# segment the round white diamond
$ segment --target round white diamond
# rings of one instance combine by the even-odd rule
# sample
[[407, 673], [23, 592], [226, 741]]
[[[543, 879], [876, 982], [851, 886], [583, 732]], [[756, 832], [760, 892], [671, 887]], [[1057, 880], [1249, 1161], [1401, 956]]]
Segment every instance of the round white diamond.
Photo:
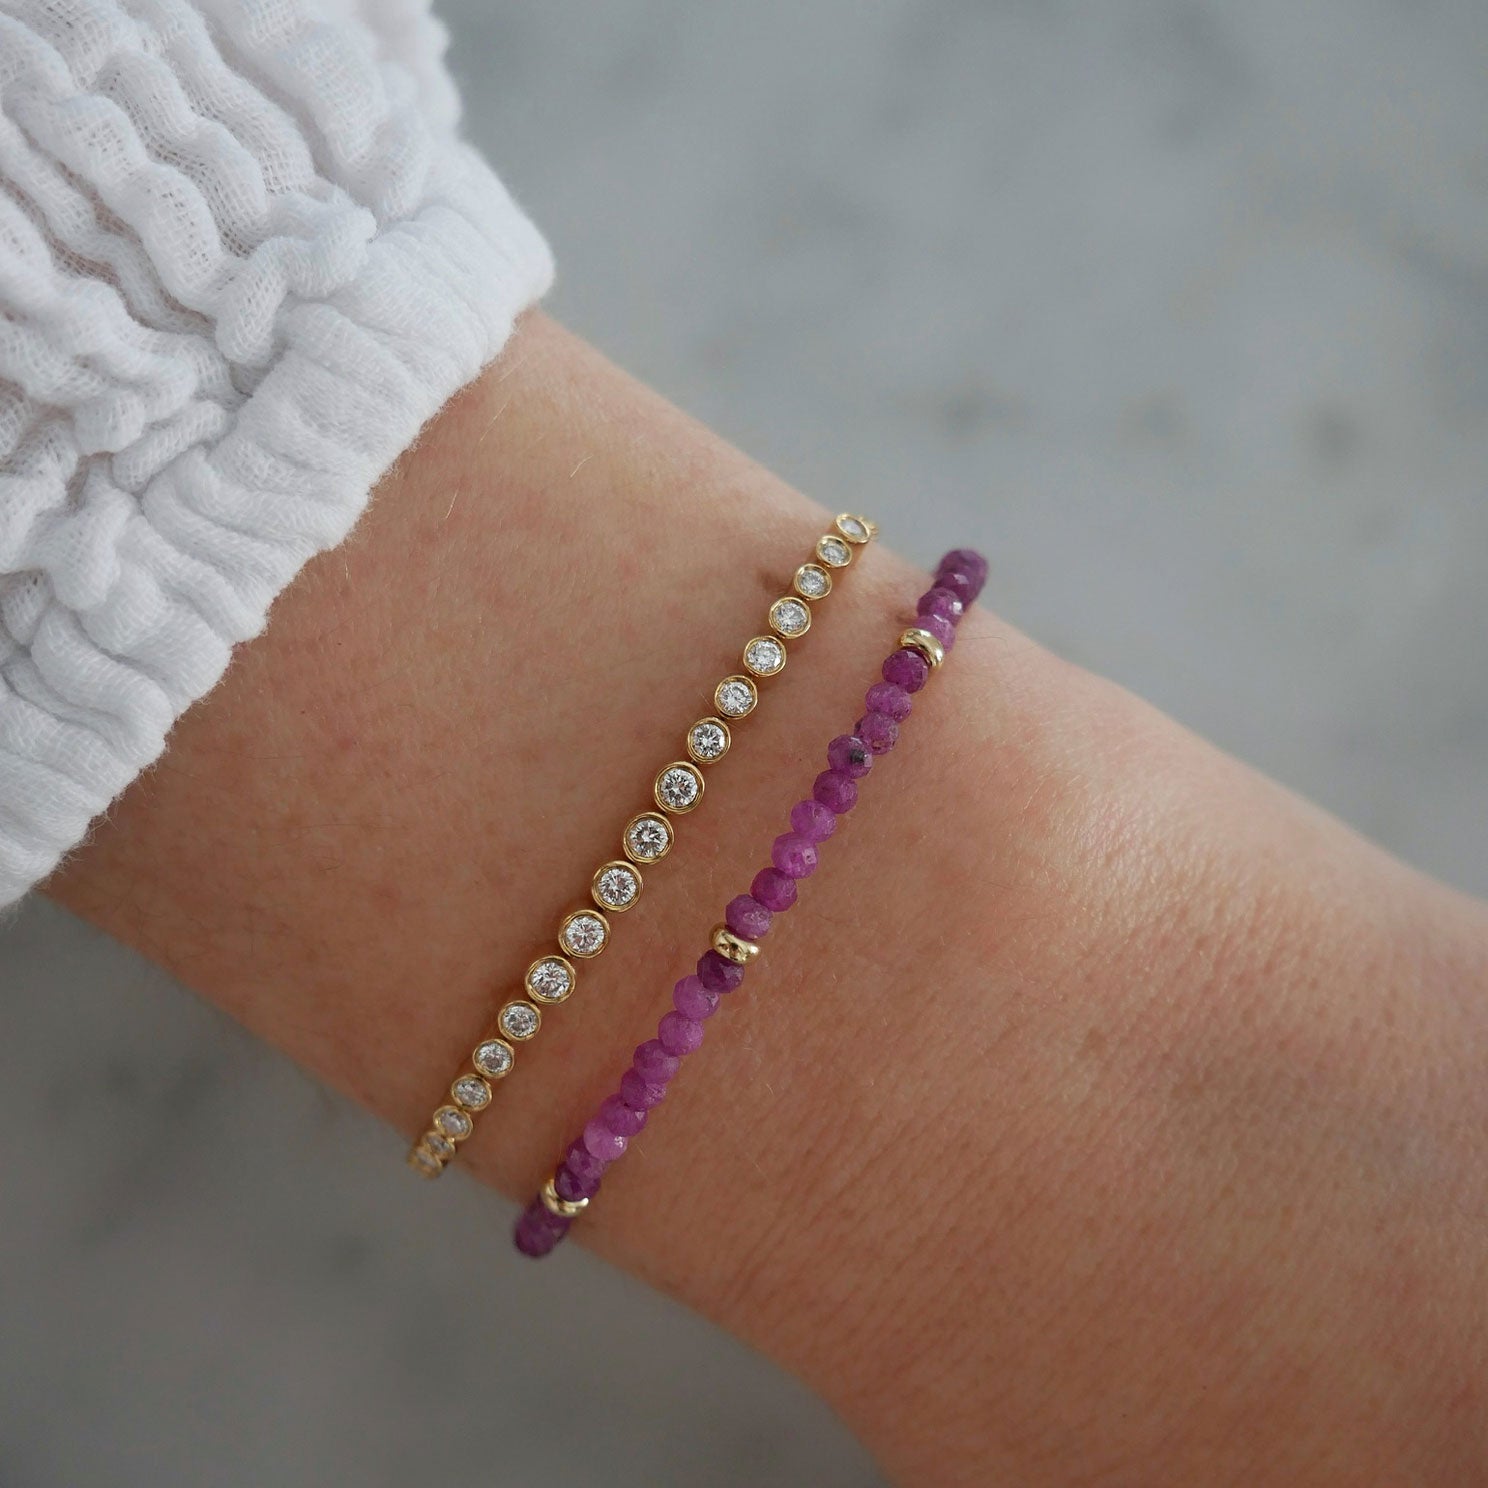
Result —
[[593, 889], [595, 896], [604, 907], [617, 910], [628, 908], [635, 900], [640, 891], [641, 882], [638, 874], [627, 865], [616, 862], [604, 867], [596, 877]]
[[810, 628], [811, 620], [809, 609], [800, 599], [784, 598], [775, 602], [770, 611], [770, 621], [773, 628], [783, 636], [794, 638], [804, 634]]
[[692, 767], [680, 764], [676, 764], [665, 768], [657, 778], [655, 791], [659, 804], [668, 809], [680, 812], [688, 811], [696, 805], [701, 795], [702, 779]]
[[851, 541], [858, 543], [867, 542], [871, 534], [867, 524], [860, 518], [851, 514], [842, 514], [837, 517], [835, 525], [842, 534]]
[[829, 534], [819, 540], [816, 551], [819, 558], [825, 563], [833, 567], [844, 567], [851, 562], [851, 550], [842, 538]]
[[486, 1076], [492, 1078], [500, 1078], [510, 1071], [513, 1064], [513, 1052], [509, 1046], [502, 1041], [493, 1039], [482, 1043], [475, 1050], [472, 1061], [476, 1069]]
[[459, 1140], [468, 1136], [473, 1128], [470, 1116], [464, 1111], [452, 1106], [443, 1106], [435, 1113], [434, 1124], [437, 1130], [444, 1135], [454, 1140]]
[[443, 1169], [440, 1159], [422, 1146], [413, 1150], [410, 1156], [410, 1161], [417, 1171], [426, 1176], [436, 1176]]
[[628, 856], [637, 861], [647, 863], [658, 860], [669, 850], [672, 839], [671, 829], [664, 818], [654, 814], [643, 814], [632, 819], [625, 832], [625, 849]]
[[723, 726], [716, 721], [704, 720], [694, 725], [689, 735], [689, 749], [694, 758], [703, 761], [714, 761], [722, 757], [729, 747], [729, 736]]
[[437, 1132], [432, 1131], [425, 1134], [421, 1145], [440, 1160], [448, 1160], [454, 1156], [456, 1150], [454, 1144]]
[[526, 975], [525, 984], [530, 994], [542, 1001], [557, 1002], [567, 997], [573, 988], [574, 978], [570, 967], [562, 959], [555, 957], [545, 957], [533, 963]]
[[784, 668], [786, 657], [785, 650], [781, 643], [772, 637], [757, 637], [751, 641], [745, 649], [744, 658], [745, 666], [758, 675], [772, 675]]
[[492, 1091], [486, 1082], [477, 1075], [466, 1075], [458, 1078], [452, 1085], [451, 1094], [457, 1104], [468, 1110], [481, 1110], [490, 1103]]
[[829, 573], [817, 564], [805, 564], [796, 572], [795, 587], [798, 593], [808, 599], [819, 599], [831, 591], [831, 579]]
[[728, 717], [737, 718], [745, 716], [753, 710], [757, 700], [757, 694], [753, 685], [747, 678], [731, 677], [720, 683], [715, 692], [715, 703], [721, 713]]
[[608, 924], [599, 914], [588, 911], [577, 911], [566, 918], [560, 931], [559, 938], [564, 949], [578, 957], [593, 957], [603, 950], [608, 938]]
[[505, 1005], [498, 1016], [498, 1025], [508, 1037], [521, 1041], [534, 1037], [540, 1026], [540, 1014], [533, 1005], [521, 1001], [514, 1001]]

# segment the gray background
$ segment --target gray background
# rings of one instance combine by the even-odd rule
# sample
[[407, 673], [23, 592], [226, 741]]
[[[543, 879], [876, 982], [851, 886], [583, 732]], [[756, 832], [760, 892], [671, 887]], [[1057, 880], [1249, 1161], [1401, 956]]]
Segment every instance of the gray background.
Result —
[[[472, 129], [554, 240], [563, 276], [552, 306], [567, 322], [807, 490], [880, 515], [890, 539], [926, 561], [947, 543], [974, 540], [995, 556], [994, 604], [1053, 648], [1115, 677], [1415, 861], [1466, 888], [1488, 892], [1488, 502], [1488, 10], [1479, 1], [1204, 4], [762, 3], [448, 4]], [[35, 901], [0, 934], [0, 1485], [426, 1485], [444, 1481], [641, 1485], [874, 1484], [874, 1470], [816, 1402], [728, 1340], [572, 1251], [539, 1269], [508, 1257], [504, 1205], [459, 1183], [428, 1191], [400, 1178], [398, 1140], [310, 1083], [137, 959]]]

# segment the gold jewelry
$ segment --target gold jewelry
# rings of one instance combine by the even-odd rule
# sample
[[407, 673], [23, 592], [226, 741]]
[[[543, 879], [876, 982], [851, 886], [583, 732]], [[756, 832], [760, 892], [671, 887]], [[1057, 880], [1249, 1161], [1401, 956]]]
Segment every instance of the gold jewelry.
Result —
[[[528, 968], [520, 996], [504, 1001], [495, 1018], [495, 1032], [480, 1041], [450, 1088], [451, 1103], [439, 1106], [428, 1129], [413, 1146], [407, 1161], [427, 1178], [439, 1175], [473, 1131], [475, 1116], [493, 1102], [493, 1082], [503, 1080], [514, 1066], [517, 1048], [538, 1035], [545, 1011], [568, 999], [577, 986], [579, 964], [597, 958], [608, 947], [614, 927], [609, 916], [626, 913], [639, 899], [644, 887], [643, 873], [669, 853], [675, 838], [675, 820], [700, 806], [705, 784], [703, 769], [723, 758], [732, 746], [732, 727], [753, 712], [759, 701], [759, 680], [775, 676], [785, 667], [788, 645], [811, 630], [811, 606], [833, 591], [833, 570], [848, 568], [858, 547], [870, 541], [878, 529], [868, 518], [839, 513], [831, 530], [814, 543], [813, 558], [795, 569], [790, 592], [775, 599], [767, 609], [767, 628], [748, 641], [741, 655], [744, 671], [726, 676], [712, 691], [712, 711], [693, 724], [685, 736], [686, 758], [669, 762], [655, 776], [651, 787], [655, 807], [631, 816], [621, 835], [621, 856], [603, 862], [590, 878], [591, 904], [565, 914], [557, 931], [557, 952], [540, 955]], [[721, 927], [714, 933], [714, 947], [736, 964], [744, 964], [758, 954], [758, 947]], [[579, 1211], [553, 1208], [568, 1202], [543, 1192], [552, 1213], [570, 1217]]]

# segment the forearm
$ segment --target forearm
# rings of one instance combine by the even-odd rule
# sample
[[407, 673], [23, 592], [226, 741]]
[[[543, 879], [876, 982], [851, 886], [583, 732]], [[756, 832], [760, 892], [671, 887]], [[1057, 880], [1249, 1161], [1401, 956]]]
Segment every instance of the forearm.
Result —
[[[1486, 1444], [1447, 1404], [1483, 1383], [1481, 1230], [1484, 1022], [1473, 1002], [1488, 963], [1482, 914], [978, 610], [784, 922], [739, 1003], [728, 1006], [577, 1234], [765, 1349], [829, 1396], [897, 1472], [913, 1482], [1064, 1481], [1125, 1461], [1143, 1481], [1321, 1481], [1325, 1449], [1341, 1482], [1393, 1465], [1443, 1471]], [[536, 317], [493, 372], [449, 407], [390, 477], [350, 543], [313, 565], [281, 600], [270, 624], [51, 890], [412, 1136], [492, 1011], [580, 893], [822, 522], [819, 510]], [[791, 802], [808, 792], [823, 742], [852, 718], [918, 587], [910, 569], [879, 546], [845, 580], [727, 759], [619, 935], [504, 1083], [461, 1163], [524, 1198], [656, 1017], [725, 900], [746, 886]]]

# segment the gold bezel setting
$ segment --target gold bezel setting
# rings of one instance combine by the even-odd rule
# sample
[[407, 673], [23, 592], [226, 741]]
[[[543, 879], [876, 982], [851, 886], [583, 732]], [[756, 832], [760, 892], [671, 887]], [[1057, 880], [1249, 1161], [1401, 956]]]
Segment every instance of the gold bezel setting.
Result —
[[839, 513], [834, 519], [834, 526], [838, 534], [848, 542], [857, 545], [867, 544], [876, 533], [876, 524], [869, 519], [852, 513]]
[[[705, 765], [715, 763], [727, 754], [731, 745], [731, 734], [726, 721], [714, 716], [708, 716], [699, 720], [690, 727], [686, 739], [686, 746], [689, 756], [694, 763]], [[705, 730], [716, 730], [721, 738], [721, 747], [711, 754], [699, 749], [698, 734]]]
[[772, 635], [754, 636], [745, 646], [741, 659], [746, 669], [756, 677], [765, 678], [777, 675], [784, 669], [787, 659], [785, 643], [779, 637]]
[[829, 569], [815, 562], [808, 562], [799, 566], [795, 574], [792, 587], [796, 595], [810, 603], [814, 603], [824, 598], [831, 593], [833, 585], [832, 575]]
[[492, 1098], [492, 1089], [484, 1078], [477, 1074], [461, 1074], [450, 1086], [450, 1095], [455, 1104], [468, 1112], [476, 1112], [484, 1109], [489, 1105]]
[[[714, 691], [714, 699], [715, 707], [721, 715], [736, 721], [751, 714], [758, 705], [759, 695], [757, 685], [751, 677], [741, 674], [733, 674], [720, 681]], [[739, 711], [732, 710], [725, 701], [727, 694], [725, 689], [740, 688], [747, 690], [748, 706]]]
[[815, 551], [817, 559], [823, 564], [832, 569], [846, 568], [852, 561], [853, 551], [846, 539], [834, 532], [823, 535], [817, 542]]
[[[644, 888], [644, 881], [637, 867], [627, 860], [612, 860], [601, 865], [596, 871], [591, 882], [591, 894], [595, 902], [601, 909], [616, 912], [625, 912], [637, 902]], [[622, 878], [633, 886], [628, 896], [623, 898], [613, 893], [612, 886], [607, 893], [606, 880], [618, 881]]]
[[[639, 866], [645, 866], [658, 861], [669, 852], [675, 840], [675, 834], [670, 822], [664, 813], [657, 811], [646, 811], [633, 816], [627, 824], [622, 836], [622, 850], [628, 859]], [[642, 825], [659, 824], [664, 833], [665, 841], [660, 851], [648, 856], [636, 849], [632, 842], [632, 834]]]
[[[559, 944], [568, 955], [582, 959], [591, 959], [601, 954], [608, 944], [611, 928], [605, 916], [599, 909], [584, 908], [572, 911], [561, 922], [558, 935]], [[580, 940], [577, 934], [579, 924], [597, 920], [599, 927], [600, 938], [596, 944], [588, 933]]]
[[[506, 1039], [494, 1037], [482, 1040], [473, 1052], [471, 1061], [476, 1071], [488, 1081], [504, 1078], [513, 1068], [515, 1060], [514, 1049]], [[495, 1053], [496, 1050], [504, 1051], [504, 1055]]]
[[555, 954], [546, 954], [532, 961], [524, 974], [523, 985], [528, 995], [533, 1001], [546, 1005], [555, 1005], [566, 1000], [576, 988], [577, 969], [567, 957]]
[[[812, 618], [809, 604], [803, 598], [794, 595], [778, 598], [770, 607], [768, 614], [768, 624], [777, 635], [786, 640], [795, 640], [805, 635], [811, 628]], [[781, 617], [788, 614], [800, 616], [801, 623], [794, 628], [790, 628]]]
[[524, 1042], [536, 1036], [540, 1029], [542, 1020], [541, 1007], [524, 999], [512, 999], [502, 1006], [497, 1017], [497, 1025], [506, 1039], [515, 1042]]
[[[654, 782], [653, 793], [657, 805], [664, 811], [672, 815], [684, 814], [695, 809], [702, 799], [705, 786], [704, 777], [696, 766], [686, 761], [673, 761], [659, 771]], [[678, 791], [673, 791], [671, 800], [666, 793], [669, 779], [684, 774], [693, 784], [694, 788], [690, 797]]]

